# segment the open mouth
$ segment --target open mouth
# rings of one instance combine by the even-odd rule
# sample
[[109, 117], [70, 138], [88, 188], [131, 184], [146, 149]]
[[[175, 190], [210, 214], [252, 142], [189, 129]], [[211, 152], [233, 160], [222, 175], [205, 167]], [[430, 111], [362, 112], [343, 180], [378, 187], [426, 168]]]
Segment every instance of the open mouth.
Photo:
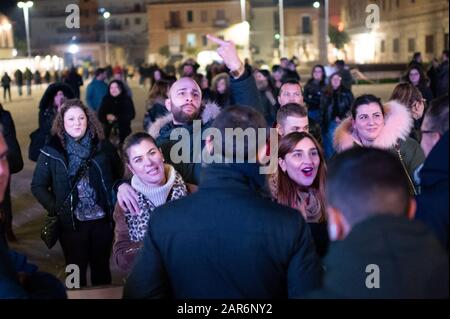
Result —
[[313, 167], [306, 167], [302, 169], [301, 168], [301, 172], [307, 177], [311, 177], [313, 172]]
[[145, 173], [148, 175], [155, 175], [159, 173], [159, 168], [157, 167], [153, 168], [152, 168]]

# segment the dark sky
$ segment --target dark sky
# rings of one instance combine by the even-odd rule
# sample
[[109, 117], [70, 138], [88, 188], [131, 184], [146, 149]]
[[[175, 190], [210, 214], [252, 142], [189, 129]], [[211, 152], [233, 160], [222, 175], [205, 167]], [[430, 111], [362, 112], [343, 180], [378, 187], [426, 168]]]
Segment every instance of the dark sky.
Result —
[[9, 15], [11, 12], [12, 9], [13, 11], [16, 6], [17, 1], [15, 0], [0, 0], [0, 12], [5, 13], [3, 14]]

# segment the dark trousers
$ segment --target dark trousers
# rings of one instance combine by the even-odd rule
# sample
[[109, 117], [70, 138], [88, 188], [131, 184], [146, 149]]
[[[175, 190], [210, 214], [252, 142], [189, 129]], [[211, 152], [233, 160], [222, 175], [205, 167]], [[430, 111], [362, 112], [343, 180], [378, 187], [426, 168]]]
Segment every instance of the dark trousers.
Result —
[[13, 234], [12, 229], [12, 209], [11, 205], [10, 184], [10, 179], [5, 190], [4, 198], [3, 202], [0, 205], [1, 214], [0, 219], [0, 236], [5, 236]]
[[80, 270], [80, 286], [87, 286], [86, 274], [89, 265], [91, 274], [91, 281], [93, 286], [100, 285], [107, 285], [112, 283], [111, 274], [109, 264], [111, 250], [113, 237], [113, 231], [111, 223], [105, 219], [99, 220], [78, 222], [77, 231], [69, 230], [64, 229], [60, 236], [60, 243], [62, 247], [65, 258], [66, 265], [71, 264], [77, 264]]
[[3, 86], [3, 93], [4, 101], [6, 101], [7, 92], [8, 92], [9, 100], [10, 102], [11, 100], [11, 90], [9, 85], [7, 86]]

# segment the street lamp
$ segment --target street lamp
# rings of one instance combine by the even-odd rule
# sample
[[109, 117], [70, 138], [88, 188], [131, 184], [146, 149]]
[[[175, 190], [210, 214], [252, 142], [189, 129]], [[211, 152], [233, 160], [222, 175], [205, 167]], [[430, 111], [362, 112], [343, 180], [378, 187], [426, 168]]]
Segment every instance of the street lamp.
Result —
[[102, 15], [104, 19], [105, 40], [106, 58], [106, 64], [109, 65], [110, 63], [110, 55], [109, 50], [108, 35], [107, 20], [109, 19], [111, 15], [110, 12], [106, 11], [104, 11]]
[[284, 11], [283, 0], [279, 0], [279, 19], [280, 31], [279, 48], [280, 54], [280, 58], [284, 57]]
[[246, 0], [240, 0], [241, 10], [241, 16], [242, 22], [246, 21]]
[[33, 1], [31, 1], [23, 2], [21, 1], [17, 3], [17, 6], [22, 9], [23, 9], [25, 25], [26, 29], [27, 47], [28, 54], [28, 58], [31, 58], [30, 35], [29, 32], [29, 21], [28, 16], [29, 18], [29, 13], [28, 9], [32, 7], [33, 5]]
[[[320, 57], [319, 58], [321, 63], [323, 64], [327, 64], [328, 62], [328, 48], [329, 26], [329, 0], [324, 0], [324, 6], [323, 11], [324, 19], [322, 28], [320, 28], [322, 32], [321, 33], [320, 37], [319, 52]], [[317, 1], [313, 3], [313, 7], [317, 9], [319, 9], [321, 5], [319, 1]]]

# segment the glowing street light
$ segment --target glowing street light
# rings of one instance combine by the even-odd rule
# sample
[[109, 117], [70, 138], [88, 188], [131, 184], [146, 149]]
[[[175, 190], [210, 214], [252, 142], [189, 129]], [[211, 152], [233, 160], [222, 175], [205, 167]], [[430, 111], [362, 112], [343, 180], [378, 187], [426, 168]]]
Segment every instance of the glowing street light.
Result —
[[104, 19], [105, 40], [106, 58], [106, 64], [109, 65], [110, 61], [109, 45], [108, 34], [108, 30], [107, 26], [108, 20], [109, 19], [111, 15], [110, 12], [106, 11], [103, 11], [102, 15]]
[[75, 54], [79, 52], [79, 46], [75, 44], [71, 44], [68, 49], [68, 50], [71, 54]]
[[29, 7], [30, 9], [33, 5], [33, 1], [30, 1], [24, 2], [21, 1], [17, 3], [17, 6], [22, 9], [23, 9], [25, 24], [26, 28], [27, 48], [28, 54], [28, 58], [32, 57], [31, 56], [30, 36], [29, 31]]
[[320, 2], [319, 1], [315, 1], [313, 4], [313, 7], [317, 9], [320, 8]]

